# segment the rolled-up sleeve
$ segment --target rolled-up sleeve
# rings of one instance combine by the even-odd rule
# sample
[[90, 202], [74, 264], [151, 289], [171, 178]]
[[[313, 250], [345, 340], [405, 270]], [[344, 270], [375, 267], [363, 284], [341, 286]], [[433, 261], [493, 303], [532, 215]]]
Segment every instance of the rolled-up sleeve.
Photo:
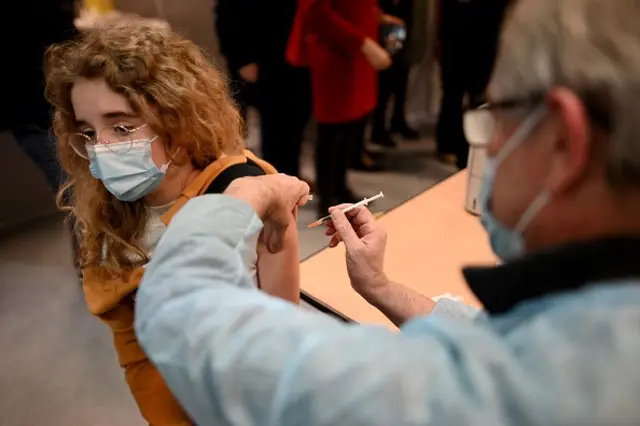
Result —
[[435, 316], [445, 316], [470, 320], [474, 320], [482, 314], [482, 311], [458, 301], [444, 298], [437, 301], [431, 314]]
[[[198, 425], [269, 425], [273, 426], [364, 425], [368, 426], [449, 424], [510, 425], [538, 412], [541, 406], [556, 400], [534, 400], [548, 395], [547, 386], [558, 386], [541, 380], [564, 377], [560, 368], [557, 374], [549, 374], [550, 363], [536, 360], [536, 351], [520, 350], [519, 354], [535, 354], [533, 358], [520, 363], [513, 351], [489, 327], [466, 321], [448, 321], [446, 317], [422, 317], [412, 333], [394, 333], [379, 327], [344, 324], [325, 316], [304, 311], [291, 304], [268, 296], [253, 288], [247, 265], [262, 226], [260, 221], [247, 205], [221, 195], [212, 195], [193, 200], [174, 218], [149, 265], [138, 294], [136, 312], [136, 328], [139, 340], [174, 394]], [[551, 327], [539, 327], [535, 336], [524, 336], [523, 341], [535, 347], [542, 337], [558, 331]], [[509, 420], [515, 412], [518, 416], [513, 423]]]

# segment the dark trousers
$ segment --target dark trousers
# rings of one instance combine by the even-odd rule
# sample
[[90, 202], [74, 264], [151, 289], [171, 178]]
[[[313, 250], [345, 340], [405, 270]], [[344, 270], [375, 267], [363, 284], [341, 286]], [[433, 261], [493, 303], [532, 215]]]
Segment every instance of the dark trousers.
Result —
[[257, 87], [257, 104], [260, 114], [261, 128], [262, 158], [274, 166], [279, 172], [294, 176], [300, 176], [300, 157], [305, 128], [311, 117], [312, 103], [309, 73], [307, 69], [292, 67], [284, 63], [259, 65], [259, 77]]
[[54, 138], [50, 132], [46, 131], [23, 129], [15, 129], [12, 133], [18, 145], [25, 154], [29, 157], [42, 173], [52, 192], [56, 193], [64, 178], [64, 174], [57, 157], [57, 152]]
[[358, 149], [359, 144], [364, 138], [367, 117], [355, 121], [340, 123], [318, 123], [318, 132], [316, 150], [316, 183], [320, 200], [320, 208], [324, 210], [333, 205], [339, 204], [349, 198], [350, 191], [347, 184], [347, 170], [353, 156], [353, 151]]
[[467, 166], [468, 152], [468, 142], [465, 137], [463, 127], [463, 102], [465, 95], [471, 100], [482, 97], [490, 78], [496, 54], [498, 36], [506, 1], [476, 1], [467, 2], [449, 1], [442, 1], [442, 24], [440, 29], [441, 51], [441, 73], [442, 95], [440, 111], [436, 132], [438, 150], [439, 154], [455, 154], [458, 159], [458, 167], [463, 168]]
[[438, 154], [454, 154], [457, 158], [457, 166], [460, 168], [466, 168], [468, 157], [468, 142], [465, 137], [463, 127], [463, 100], [466, 92], [464, 77], [460, 76], [459, 64], [455, 61], [447, 58], [446, 61], [444, 52], [441, 62], [441, 73], [442, 95], [439, 115], [436, 132]]
[[388, 130], [386, 117], [388, 102], [393, 98], [394, 103], [390, 126], [391, 130], [396, 129], [400, 129], [405, 126], [405, 113], [406, 93], [409, 75], [409, 67], [404, 63], [403, 59], [404, 51], [398, 53], [391, 67], [388, 69], [379, 73], [378, 102], [373, 114], [373, 126], [372, 131], [374, 135], [384, 134]]
[[[60, 186], [64, 181], [66, 177], [57, 157], [57, 151], [54, 136], [48, 131], [44, 131], [32, 129], [14, 129], [12, 133], [20, 148], [31, 160], [36, 165], [43, 175], [52, 192], [56, 194]], [[74, 261], [77, 267], [79, 259], [79, 242], [76, 234], [73, 229], [73, 222], [68, 222], [71, 228], [72, 240], [72, 252]]]

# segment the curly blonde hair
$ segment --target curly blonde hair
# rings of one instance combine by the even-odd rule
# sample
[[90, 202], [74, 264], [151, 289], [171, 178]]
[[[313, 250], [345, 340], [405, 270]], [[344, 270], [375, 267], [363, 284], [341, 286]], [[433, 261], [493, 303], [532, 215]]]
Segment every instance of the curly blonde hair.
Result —
[[54, 127], [60, 160], [70, 178], [58, 193], [58, 206], [70, 214], [76, 225], [80, 241], [80, 261], [83, 268], [101, 266], [116, 274], [120, 274], [133, 265], [131, 253], [147, 262], [147, 255], [140, 245], [148, 217], [148, 209], [142, 201], [122, 202], [108, 192], [100, 181], [93, 178], [89, 171], [89, 162], [76, 154], [69, 143], [70, 137], [76, 130], [71, 95], [73, 84], [78, 78], [104, 79], [112, 90], [124, 96], [131, 106], [166, 143], [167, 152], [185, 151], [196, 169], [204, 169], [223, 153], [238, 153], [243, 147], [240, 116], [229, 96], [226, 80], [195, 44], [171, 30], [137, 19], [129, 18], [125, 21], [110, 23], [82, 33], [76, 40], [49, 48], [45, 57], [46, 95], [54, 107]]

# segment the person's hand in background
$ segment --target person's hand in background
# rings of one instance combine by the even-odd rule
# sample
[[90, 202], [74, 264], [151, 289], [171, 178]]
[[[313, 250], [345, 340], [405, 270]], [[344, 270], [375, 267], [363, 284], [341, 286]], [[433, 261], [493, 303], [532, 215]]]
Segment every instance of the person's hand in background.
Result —
[[365, 57], [372, 67], [379, 71], [382, 71], [390, 67], [392, 63], [391, 57], [387, 51], [375, 41], [367, 37], [362, 44], [361, 51]]
[[241, 78], [245, 81], [249, 83], [256, 83], [258, 79], [259, 72], [259, 68], [257, 63], [252, 63], [244, 66], [239, 69], [238, 72]]
[[331, 220], [326, 223], [326, 235], [333, 237], [328, 247], [336, 247], [340, 241], [344, 242], [346, 250], [346, 264], [352, 287], [361, 295], [369, 295], [386, 286], [388, 280], [383, 270], [387, 236], [383, 228], [377, 223], [375, 218], [366, 207], [360, 207], [350, 211], [345, 214], [342, 210], [349, 205], [343, 205], [330, 208]]
[[306, 204], [309, 199], [309, 186], [304, 182], [296, 178], [282, 174], [274, 174], [265, 176], [251, 177], [245, 177], [234, 180], [223, 194], [242, 200], [251, 206], [264, 223], [263, 238], [269, 251], [273, 253], [280, 251], [288, 226], [292, 225], [296, 207]]
[[395, 16], [387, 14], [382, 14], [380, 17], [380, 22], [381, 24], [392, 25], [405, 25], [405, 21]]

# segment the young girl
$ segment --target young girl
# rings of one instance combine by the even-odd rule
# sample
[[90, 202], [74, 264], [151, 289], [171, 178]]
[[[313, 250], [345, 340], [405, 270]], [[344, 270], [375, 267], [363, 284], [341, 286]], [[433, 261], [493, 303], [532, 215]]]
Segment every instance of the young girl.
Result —
[[[84, 273], [83, 288], [90, 311], [108, 324], [113, 332], [116, 350], [128, 384], [145, 419], [153, 425], [182, 425], [191, 423], [137, 343], [133, 326], [135, 292], [148, 261], [172, 217], [188, 199], [206, 193], [220, 193], [236, 177], [276, 172], [273, 168], [243, 149], [239, 114], [229, 99], [225, 81], [194, 44], [168, 29], [148, 24], [141, 20], [127, 20], [84, 33], [75, 42], [50, 48], [46, 59], [47, 93], [55, 109], [54, 125], [61, 162], [71, 178], [58, 196], [60, 201], [73, 198], [71, 205], [64, 206], [76, 220], [81, 238], [81, 261]], [[286, 249], [275, 256], [259, 245], [255, 274], [256, 286], [273, 295], [298, 303], [299, 287], [297, 230], [292, 226]]]

